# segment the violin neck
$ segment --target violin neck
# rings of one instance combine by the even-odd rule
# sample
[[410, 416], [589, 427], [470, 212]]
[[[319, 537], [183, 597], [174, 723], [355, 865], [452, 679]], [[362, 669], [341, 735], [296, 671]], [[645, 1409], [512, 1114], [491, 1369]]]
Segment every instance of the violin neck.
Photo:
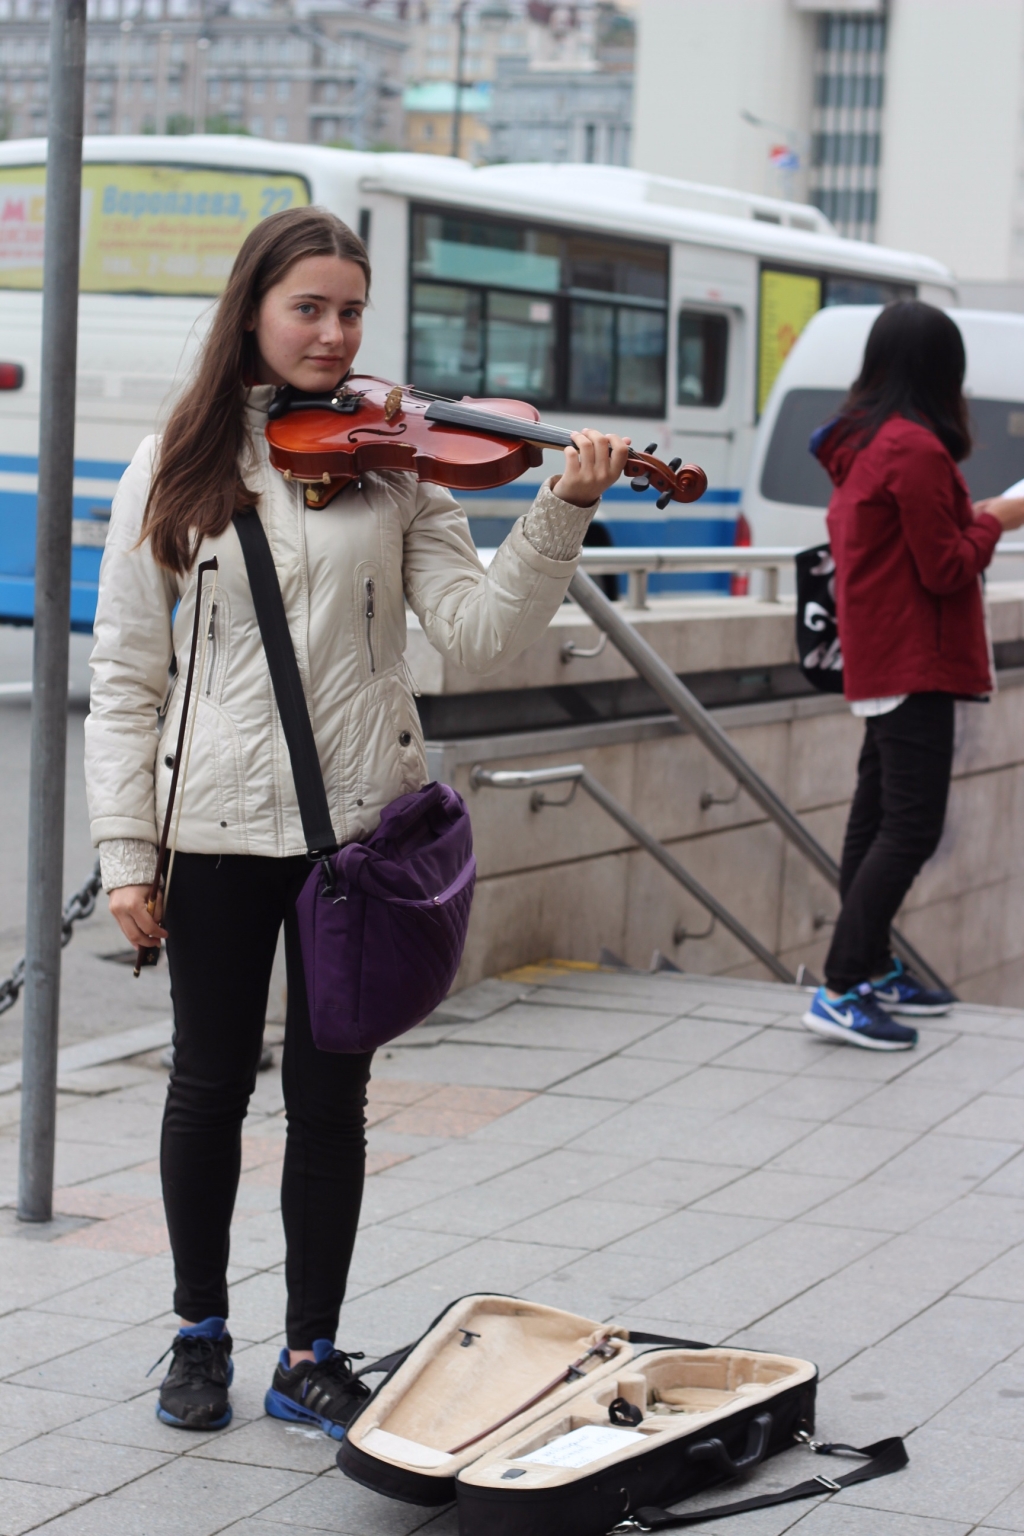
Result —
[[459, 403], [436, 400], [432, 402], [425, 412], [426, 419], [447, 425], [483, 431], [548, 447], [563, 448], [573, 445], [571, 433], [564, 429]]

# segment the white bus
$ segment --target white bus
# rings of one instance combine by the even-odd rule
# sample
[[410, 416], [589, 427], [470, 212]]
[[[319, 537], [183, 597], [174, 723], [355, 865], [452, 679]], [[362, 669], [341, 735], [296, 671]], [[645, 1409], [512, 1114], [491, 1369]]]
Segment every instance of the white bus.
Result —
[[[616, 168], [576, 165], [504, 165], [479, 169], [442, 157], [359, 153], [230, 136], [86, 138], [84, 148], [72, 624], [91, 627], [104, 522], [118, 478], [143, 436], [154, 430], [183, 379], [238, 247], [253, 223], [279, 209], [311, 202], [329, 207], [361, 233], [370, 248], [375, 280], [359, 369], [447, 395], [499, 395], [530, 399], [554, 424], [620, 431], [662, 455], [698, 462], [709, 472], [709, 490], [699, 504], [658, 511], [653, 493], [635, 494], [623, 483], [606, 496], [602, 518], [619, 544], [731, 544], [737, 537], [739, 500], [757, 419], [787, 352], [811, 316], [824, 305], [879, 302], [904, 293], [947, 304], [955, 297], [951, 273], [933, 260], [842, 239], [816, 209]], [[38, 419], [45, 140], [0, 142], [0, 620], [31, 619]], [[496, 544], [555, 461], [521, 483], [465, 498], [479, 544]], [[656, 577], [652, 585], [720, 585], [722, 577]]]

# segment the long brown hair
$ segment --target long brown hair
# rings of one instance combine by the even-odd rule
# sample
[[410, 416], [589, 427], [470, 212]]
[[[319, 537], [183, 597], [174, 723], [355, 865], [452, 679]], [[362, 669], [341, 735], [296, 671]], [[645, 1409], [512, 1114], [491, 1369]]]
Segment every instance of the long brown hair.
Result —
[[266, 294], [296, 262], [309, 257], [334, 255], [359, 265], [370, 285], [370, 263], [364, 243], [337, 217], [321, 207], [304, 207], [280, 212], [263, 220], [249, 233], [239, 251], [204, 344], [192, 383], [174, 408], [164, 432], [144, 514], [141, 538], [149, 537], [156, 563], [180, 574], [190, 569], [202, 539], [225, 532], [235, 509], [255, 504], [256, 498], [239, 473], [239, 459], [246, 444], [245, 391], [256, 375], [257, 353], [254, 331], [245, 329]]

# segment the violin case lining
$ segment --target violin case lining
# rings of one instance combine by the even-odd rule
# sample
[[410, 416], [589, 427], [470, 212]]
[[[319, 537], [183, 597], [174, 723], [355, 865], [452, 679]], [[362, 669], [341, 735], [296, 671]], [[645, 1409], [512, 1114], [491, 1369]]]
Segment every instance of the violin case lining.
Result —
[[[429, 1507], [457, 1501], [460, 1536], [602, 1536], [632, 1508], [676, 1501], [717, 1481], [759, 1441], [766, 1456], [791, 1446], [797, 1429], [813, 1430], [817, 1369], [807, 1361], [750, 1350], [709, 1347], [652, 1347], [643, 1334], [631, 1340], [629, 1330], [516, 1298], [477, 1294], [453, 1302], [399, 1362], [349, 1426], [337, 1456], [339, 1468], [356, 1481], [390, 1497]], [[562, 1383], [502, 1426], [498, 1423], [606, 1336], [611, 1353], [586, 1362], [578, 1378]], [[608, 1412], [614, 1400], [623, 1398], [638, 1421], [633, 1427]], [[459, 1452], [454, 1449], [490, 1426], [492, 1431]], [[592, 1438], [581, 1452], [579, 1431]], [[723, 1451], [707, 1450], [708, 1441], [720, 1442]]]

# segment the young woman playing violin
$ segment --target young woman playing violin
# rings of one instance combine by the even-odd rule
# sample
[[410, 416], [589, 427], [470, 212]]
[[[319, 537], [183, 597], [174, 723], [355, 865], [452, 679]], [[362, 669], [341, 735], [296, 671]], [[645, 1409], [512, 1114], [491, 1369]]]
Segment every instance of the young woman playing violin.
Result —
[[[232, 1341], [227, 1330], [229, 1230], [240, 1170], [241, 1128], [258, 1067], [274, 949], [284, 924], [288, 994], [282, 1073], [287, 1122], [281, 1201], [286, 1241], [286, 1342], [265, 1401], [271, 1416], [314, 1423], [337, 1437], [368, 1393], [334, 1343], [359, 1216], [364, 1173], [364, 1110], [371, 1057], [318, 1053], [311, 1036], [293, 903], [309, 872], [294, 783], [232, 513], [255, 506], [271, 546], [313, 724], [335, 829], [342, 842], [369, 836], [386, 804], [427, 782], [424, 746], [404, 659], [406, 601], [433, 645], [463, 667], [486, 673], [537, 639], [563, 600], [600, 497], [627, 465], [628, 441], [592, 430], [574, 434], [562, 473], [545, 485], [484, 571], [463, 513], [448, 491], [395, 471], [364, 474], [321, 510], [308, 509], [301, 490], [270, 465], [264, 431], [276, 387], [330, 393], [349, 372], [359, 350], [371, 273], [365, 247], [345, 225], [324, 209], [306, 208], [272, 215], [252, 231], [239, 251], [190, 386], [175, 407], [162, 438], [144, 441], [117, 489], [101, 571], [86, 748], [91, 825], [113, 914], [131, 945], [167, 945], [174, 1007], [174, 1054], [162, 1129], [161, 1174], [175, 1273], [174, 1309], [182, 1319], [156, 1413], [171, 1426], [204, 1431], [229, 1424]], [[180, 804], [167, 921], [147, 908], [182, 707], [181, 678], [194, 626], [197, 564], [215, 557], [219, 572], [212, 611], [202, 608], [205, 655], [193, 689], [194, 733]]]

